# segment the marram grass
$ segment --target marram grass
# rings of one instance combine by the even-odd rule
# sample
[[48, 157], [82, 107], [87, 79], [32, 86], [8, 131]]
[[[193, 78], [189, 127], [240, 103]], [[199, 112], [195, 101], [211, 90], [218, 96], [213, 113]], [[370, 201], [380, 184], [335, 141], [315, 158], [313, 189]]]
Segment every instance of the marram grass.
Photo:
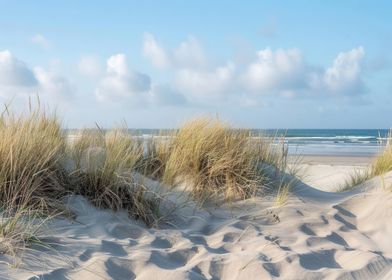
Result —
[[391, 131], [388, 135], [387, 140], [385, 147], [382, 151], [373, 161], [367, 169], [363, 170], [355, 170], [350, 174], [348, 179], [345, 182], [337, 191], [347, 191], [352, 189], [362, 183], [376, 176], [380, 176], [392, 170], [392, 135]]
[[55, 207], [58, 199], [66, 193], [67, 187], [67, 178], [63, 164], [65, 149], [65, 138], [59, 122], [55, 116], [38, 110], [25, 115], [16, 116], [10, 113], [4, 113], [0, 119], [0, 203], [10, 206], [26, 205], [37, 208], [44, 207]]
[[16, 115], [7, 110], [0, 117], [0, 227], [0, 252], [14, 256], [20, 251], [31, 245], [40, 243], [39, 234], [44, 222], [63, 210], [64, 206], [60, 200], [68, 191], [68, 177], [64, 165], [64, 159], [66, 148], [66, 139], [57, 117], [53, 114], [45, 113], [41, 108], [24, 114]]
[[243, 199], [255, 195], [266, 179], [263, 169], [263, 164], [277, 163], [271, 144], [264, 141], [256, 140], [251, 137], [250, 131], [235, 129], [226, 124], [215, 119], [207, 118], [198, 118], [185, 123], [173, 136], [170, 146], [170, 152], [166, 161], [162, 181], [168, 185], [185, 184], [190, 190], [194, 198], [201, 202], [222, 195], [226, 200]]
[[[274, 181], [273, 176], [287, 168], [287, 150], [278, 148], [271, 139], [252, 136], [249, 130], [235, 129], [227, 124], [211, 118], [199, 118], [188, 122], [172, 134], [157, 136], [143, 143], [130, 135], [126, 129], [117, 129], [109, 131], [98, 129], [83, 130], [72, 140], [67, 138], [56, 115], [39, 110], [31, 110], [25, 114], [16, 115], [6, 111], [0, 118], [0, 213], [3, 218], [0, 222], [0, 252], [14, 254], [19, 249], [40, 241], [36, 234], [40, 228], [35, 221], [34, 217], [43, 215], [49, 219], [66, 210], [63, 200], [64, 196], [71, 194], [82, 195], [97, 207], [115, 211], [126, 210], [130, 216], [144, 220], [147, 225], [154, 225], [159, 219], [160, 197], [143, 184], [143, 175], [171, 186], [182, 184], [186, 185], [193, 198], [201, 203], [219, 198], [228, 201], [247, 198], [257, 194], [260, 189]], [[281, 189], [282, 200], [286, 193], [286, 189]]]
[[119, 129], [106, 132], [98, 129], [96, 130], [83, 130], [71, 145], [70, 150], [71, 157], [74, 164], [74, 170], [70, 174], [75, 193], [85, 196], [96, 206], [100, 208], [107, 208], [116, 211], [123, 209], [127, 210], [131, 216], [142, 219], [149, 224], [153, 222], [154, 208], [153, 201], [145, 199], [144, 193], [146, 190], [134, 173], [141, 161], [143, 156], [143, 152], [142, 145], [136, 141], [127, 133], [125, 129]]

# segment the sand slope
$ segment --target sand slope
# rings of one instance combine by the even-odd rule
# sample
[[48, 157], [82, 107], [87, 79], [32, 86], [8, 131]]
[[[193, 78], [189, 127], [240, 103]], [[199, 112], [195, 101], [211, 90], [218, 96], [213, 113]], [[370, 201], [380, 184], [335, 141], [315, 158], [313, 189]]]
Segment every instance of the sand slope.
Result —
[[47, 235], [57, 252], [49, 250], [27, 253], [26, 264], [16, 269], [0, 263], [0, 279], [277, 279], [392, 279], [392, 223], [392, 193], [382, 190], [392, 183], [392, 175], [388, 174], [383, 179], [377, 178], [367, 182], [356, 191], [336, 194], [320, 191], [302, 183], [296, 186], [286, 205], [274, 208], [272, 199], [264, 198], [251, 199], [215, 209], [199, 210], [189, 214], [187, 218], [174, 220], [177, 226], [165, 226], [159, 229], [147, 229], [142, 222], [129, 219], [125, 213], [113, 213], [109, 211], [97, 210], [80, 197], [70, 198], [70, 204], [77, 214], [76, 220], [58, 219], [51, 225]]

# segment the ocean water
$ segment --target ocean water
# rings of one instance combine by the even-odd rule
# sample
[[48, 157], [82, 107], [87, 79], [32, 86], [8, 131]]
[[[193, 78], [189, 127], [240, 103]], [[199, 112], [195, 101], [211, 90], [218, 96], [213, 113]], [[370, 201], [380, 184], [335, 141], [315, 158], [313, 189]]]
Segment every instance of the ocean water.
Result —
[[[264, 130], [265, 133], [272, 135], [284, 136], [285, 141], [288, 145], [290, 154], [311, 155], [322, 155], [345, 156], [373, 156], [380, 152], [384, 147], [388, 138], [389, 130], [385, 129], [290, 129], [288, 130]], [[254, 130], [255, 133], [260, 132], [259, 130]]]
[[[284, 136], [284, 142], [288, 145], [290, 154], [305, 155], [320, 155], [343, 156], [374, 156], [382, 150], [386, 143], [389, 131], [388, 129], [290, 129], [286, 130], [280, 129], [253, 129], [252, 132], [255, 137], [262, 135], [273, 136], [279, 138]], [[157, 135], [161, 133], [165, 134], [165, 131], [157, 129], [130, 129], [130, 134], [148, 138], [152, 135]], [[69, 134], [75, 134], [76, 130], [68, 130]]]

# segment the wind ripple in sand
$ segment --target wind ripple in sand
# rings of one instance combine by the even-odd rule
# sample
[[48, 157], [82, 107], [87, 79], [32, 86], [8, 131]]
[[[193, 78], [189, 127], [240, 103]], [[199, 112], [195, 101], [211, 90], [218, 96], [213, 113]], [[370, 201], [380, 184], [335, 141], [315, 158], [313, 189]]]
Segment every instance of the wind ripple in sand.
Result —
[[2, 265], [1, 279], [169, 279], [363, 279], [388, 278], [392, 273], [392, 244], [390, 240], [392, 228], [389, 222], [392, 217], [392, 194], [383, 192], [351, 193], [344, 195], [324, 195], [323, 199], [318, 199], [323, 193], [302, 185], [301, 192], [291, 197], [286, 205], [280, 208], [271, 208], [271, 202], [266, 199], [256, 199], [235, 203], [230, 207], [215, 209], [212, 215], [201, 211], [198, 219], [189, 219], [188, 223], [180, 224], [178, 228], [148, 229], [143, 224], [127, 218], [125, 213], [114, 213], [95, 209], [81, 198], [74, 198], [74, 204], [86, 210], [79, 212], [76, 222], [60, 220], [55, 224], [59, 231], [50, 237], [58, 243], [60, 260], [53, 258], [46, 267], [46, 271], [39, 271], [39, 266], [29, 266], [34, 271], [23, 269], [12, 269]]

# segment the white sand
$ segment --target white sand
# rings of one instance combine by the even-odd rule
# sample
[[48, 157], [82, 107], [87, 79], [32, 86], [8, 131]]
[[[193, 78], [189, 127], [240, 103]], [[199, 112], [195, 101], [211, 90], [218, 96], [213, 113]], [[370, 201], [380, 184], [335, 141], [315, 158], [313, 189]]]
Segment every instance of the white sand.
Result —
[[336, 191], [343, 185], [345, 181], [349, 179], [351, 174], [355, 172], [363, 172], [371, 162], [371, 158], [367, 157], [350, 157], [328, 156], [306, 156], [301, 159], [300, 170], [301, 168], [300, 174], [299, 174], [303, 182], [313, 187], [326, 191]]
[[[353, 192], [341, 193], [325, 192], [301, 183], [295, 187], [286, 204], [280, 207], [274, 207], [273, 199], [263, 198], [251, 199], [215, 209], [209, 208], [205, 211], [188, 212], [188, 217], [171, 221], [177, 226], [168, 226], [158, 229], [147, 229], [142, 222], [129, 219], [125, 213], [113, 213], [96, 209], [78, 196], [69, 201], [78, 216], [74, 222], [64, 219], [57, 219], [50, 227], [47, 240], [53, 242], [56, 253], [51, 251], [26, 253], [28, 258], [20, 268], [14, 269], [0, 262], [0, 279], [212, 279], [392, 279], [392, 195], [386, 188], [392, 186], [392, 172], [383, 177], [370, 180]], [[324, 177], [320, 176], [325, 184], [332, 175]], [[319, 172], [325, 170], [326, 166], [318, 168]], [[3, 256], [0, 261], [8, 260]]]

